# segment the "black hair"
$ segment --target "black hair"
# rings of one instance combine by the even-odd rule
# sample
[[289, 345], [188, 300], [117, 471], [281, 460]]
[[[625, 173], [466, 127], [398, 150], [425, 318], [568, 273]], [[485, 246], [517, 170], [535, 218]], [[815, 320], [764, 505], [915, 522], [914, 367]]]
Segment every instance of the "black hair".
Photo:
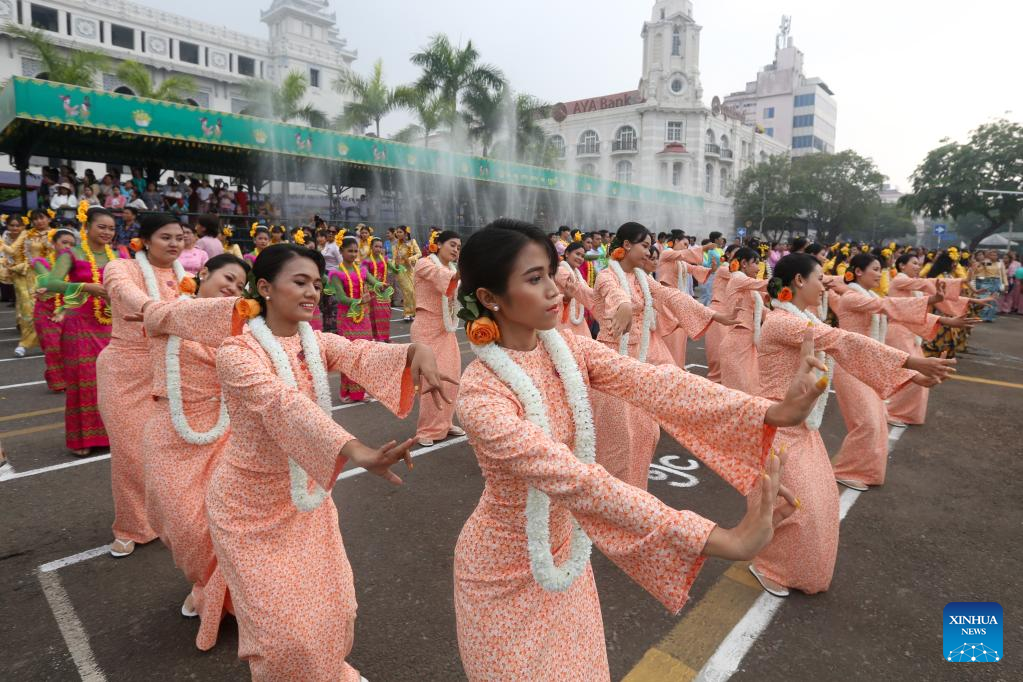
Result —
[[879, 261], [878, 257], [871, 253], [860, 253], [853, 256], [849, 261], [847, 272], [852, 272], [855, 278], [855, 274], [856, 269], [865, 270], [875, 261]]
[[585, 248], [582, 242], [578, 241], [573, 241], [565, 248], [564, 255], [567, 256], [571, 252], [577, 250], [583, 249]]
[[942, 250], [935, 258], [927, 274], [927, 278], [935, 278], [941, 275], [954, 272], [955, 268], [955, 264], [949, 255], [947, 250]]
[[108, 209], [101, 207], [92, 207], [87, 212], [86, 225], [88, 226], [93, 224], [98, 217], [105, 216], [115, 219], [113, 213]]
[[792, 241], [791, 248], [791, 252], [803, 252], [809, 244], [809, 240], [804, 237], [797, 237]]
[[804, 253], [811, 255], [816, 255], [822, 251], [824, 251], [826, 247], [822, 244], [814, 242], [805, 247]]
[[563, 232], [567, 231], [571, 232], [571, 228], [569, 226], [565, 225], [560, 225], [557, 231], [558, 236], [559, 235]]
[[136, 208], [132, 206], [126, 206], [124, 207], [123, 207], [122, 211], [129, 211], [137, 217], [139, 214], [139, 209]]
[[[168, 213], [154, 213], [144, 216], [140, 224], [139, 233], [139, 237], [144, 240], [151, 239], [156, 232], [163, 227], [170, 224], [179, 224], [179, 219]], [[98, 209], [90, 209], [90, 216], [92, 211]]]
[[187, 222], [181, 222], [181, 225], [184, 230], [188, 230], [194, 234], [198, 234], [196, 229], [195, 226]]
[[642, 224], [635, 222], [627, 222], [620, 226], [616, 232], [611, 244], [611, 250], [623, 246], [626, 240], [633, 244], [638, 244], [644, 240], [648, 236], [653, 239], [652, 233]]
[[453, 239], [457, 239], [461, 240], [461, 236], [459, 233], [452, 230], [443, 230], [438, 235], [434, 242], [438, 247], [445, 242]]
[[[252, 267], [252, 278], [255, 283], [262, 279], [272, 283], [287, 262], [295, 258], [307, 258], [315, 263], [321, 279], [325, 272], [325, 261], [323, 256], [318, 250], [310, 249], [286, 242], [269, 246], [260, 252]], [[261, 314], [266, 315], [266, 301], [254, 291], [261, 306]]]
[[269, 228], [264, 225], [257, 225], [253, 233], [253, 238], [262, 232], [267, 234], [269, 236], [270, 232]]
[[269, 232], [272, 234], [276, 234], [278, 233], [283, 234], [287, 234], [287, 228], [283, 225], [271, 225]]
[[470, 235], [461, 250], [459, 261], [459, 272], [461, 279], [459, 290], [459, 297], [474, 295], [478, 289], [484, 288], [497, 295], [503, 295], [507, 290], [513, 267], [519, 253], [531, 243], [535, 243], [547, 254], [549, 261], [549, 276], [554, 277], [559, 260], [557, 251], [545, 233], [533, 224], [509, 218], [500, 218]]
[[759, 262], [760, 258], [759, 253], [752, 248], [746, 246], [736, 249], [731, 255], [730, 259], [739, 262], [746, 260], [746, 261]]
[[906, 265], [912, 258], [916, 258], [915, 253], [905, 253], [898, 258], [895, 262], [895, 267], [898, 272], [902, 271], [902, 266]]
[[209, 259], [204, 263], [203, 267], [211, 273], [216, 271], [223, 267], [230, 265], [237, 265], [242, 267], [247, 276], [251, 269], [250, 264], [245, 260], [237, 257], [229, 253], [223, 253]]
[[738, 245], [731, 244], [726, 246], [724, 250], [724, 254], [726, 259], [730, 258], [730, 254], [734, 251], [739, 248]]
[[383, 241], [381, 238], [377, 237], [372, 237], [370, 243], [371, 247], [377, 243], [379, 243], [383, 246]]
[[207, 235], [215, 237], [219, 237], [221, 232], [220, 222], [218, 216], [213, 214], [206, 214], [198, 216], [197, 223], [203, 227]]
[[715, 242], [722, 237], [722, 233], [719, 231], [712, 231], [709, 235], [709, 241], [713, 241]]
[[821, 267], [818, 261], [814, 257], [804, 253], [791, 253], [779, 259], [773, 270], [773, 275], [768, 283], [767, 290], [772, 298], [776, 298], [783, 287], [790, 286], [797, 275], [807, 278], [813, 273], [815, 269]]
[[352, 245], [358, 246], [358, 238], [354, 236], [345, 236], [342, 240], [340, 248], [343, 250], [349, 246]]

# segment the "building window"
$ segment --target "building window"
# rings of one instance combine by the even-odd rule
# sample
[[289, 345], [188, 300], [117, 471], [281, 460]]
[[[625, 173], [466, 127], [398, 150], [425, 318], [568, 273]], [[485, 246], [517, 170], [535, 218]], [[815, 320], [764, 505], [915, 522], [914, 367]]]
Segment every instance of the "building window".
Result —
[[111, 44], [117, 47], [131, 50], [135, 50], [135, 31], [131, 28], [114, 24], [110, 24]]
[[722, 135], [720, 139], [720, 145], [722, 150], [726, 150], [730, 148], [730, 143], [729, 139], [727, 135]]
[[680, 27], [676, 26], [673, 28], [672, 39], [672, 56], [681, 56], [681, 50], [682, 40]]
[[773, 127], [771, 128], [766, 128], [765, 130], [765, 134], [769, 137], [774, 137], [774, 129]]
[[830, 152], [830, 148], [821, 138], [814, 136], [813, 139], [813, 144], [814, 148], [820, 151], [825, 152]]
[[666, 137], [667, 141], [683, 142], [684, 138], [684, 122], [680, 121], [669, 121], [667, 124], [667, 130]]
[[812, 148], [813, 142], [814, 137], [811, 135], [806, 135], [802, 136], [796, 136], [792, 138], [792, 149]]
[[59, 21], [57, 9], [35, 5], [31, 5], [31, 24], [34, 28], [54, 32], [58, 32]]
[[679, 187], [682, 185], [683, 173], [683, 164], [679, 162], [672, 163], [672, 187]]
[[741, 155], [744, 160], [749, 154], [749, 143], [746, 141], [741, 141]]
[[714, 131], [710, 129], [707, 129], [706, 134], [706, 142], [709, 144], [716, 144], [716, 137]]
[[577, 154], [595, 154], [599, 153], [599, 136], [594, 130], [587, 130], [581, 135], [579, 144], [577, 150]]
[[793, 128], [808, 127], [812, 127], [814, 123], [814, 114], [808, 114], [806, 115], [798, 115], [793, 117]]
[[712, 164], [707, 164], [705, 168], [705, 193], [710, 194], [713, 192], [713, 183], [714, 173]]
[[630, 126], [622, 126], [616, 133], [615, 140], [613, 146], [613, 151], [633, 151], [637, 149], [637, 138], [635, 129]]
[[556, 158], [564, 158], [566, 145], [564, 138], [559, 135], [554, 135], [548, 139], [547, 143], [552, 150]]
[[727, 195], [729, 188], [730, 184], [730, 180], [727, 168], [722, 168], [720, 172], [720, 181], [719, 190], [721, 195]]
[[596, 167], [594, 163], [587, 163], [583, 165], [581, 172], [582, 175], [591, 176], [596, 176]]
[[312, 23], [303, 23], [302, 28], [302, 32], [303, 36], [308, 37], [312, 37]]
[[255, 60], [251, 58], [242, 56], [238, 56], [237, 61], [237, 70], [240, 75], [253, 77], [255, 74]]
[[309, 79], [311, 87], [320, 87], [320, 73], [319, 69], [311, 68], [310, 69]]
[[796, 107], [813, 106], [815, 103], [815, 93], [808, 93], [810, 94], [797, 95], [794, 99], [794, 106]]
[[775, 114], [775, 107], [765, 107], [764, 112], [763, 119], [773, 119]]
[[198, 65], [199, 63], [199, 46], [195, 44], [183, 41], [179, 41], [178, 46], [178, 56], [180, 61]]
[[616, 166], [615, 178], [618, 183], [631, 183], [633, 176], [633, 166], [631, 161], [623, 160], [617, 163]]

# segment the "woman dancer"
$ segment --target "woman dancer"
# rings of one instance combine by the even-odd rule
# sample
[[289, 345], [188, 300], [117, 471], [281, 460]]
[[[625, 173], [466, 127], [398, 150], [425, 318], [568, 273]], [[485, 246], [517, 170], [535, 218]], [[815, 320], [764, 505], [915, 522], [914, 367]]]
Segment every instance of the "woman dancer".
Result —
[[[725, 255], [719, 262], [713, 278], [711, 289], [710, 308], [717, 313], [724, 313], [727, 289], [731, 274], [728, 268], [728, 261], [735, 245], [729, 245], [725, 251]], [[720, 353], [720, 344], [725, 332], [725, 325], [712, 325], [706, 330], [705, 343], [705, 354], [708, 366], [707, 378], [717, 383], [721, 382]]]
[[332, 419], [328, 372], [340, 371], [368, 389], [385, 407], [401, 418], [410, 411], [417, 386], [441, 403], [440, 381], [454, 379], [439, 374], [431, 351], [422, 345], [380, 344], [314, 332], [308, 324], [320, 298], [324, 263], [320, 252], [288, 244], [270, 247], [258, 257], [253, 270], [262, 315], [250, 321], [246, 334], [228, 339], [217, 352], [216, 364], [232, 425], [227, 445], [211, 480], [206, 497], [211, 536], [221, 572], [227, 583], [239, 628], [239, 657], [249, 662], [253, 680], [359, 681], [359, 674], [345, 661], [353, 642], [356, 607], [352, 572], [343, 547], [336, 508], [329, 492], [348, 461], [396, 483], [401, 482], [389, 468], [403, 458], [411, 468], [409, 449], [412, 439], [374, 449], [358, 441]]
[[[466, 326], [478, 358], [465, 372], [458, 408], [487, 482], [482, 498], [462, 530], [455, 551], [455, 603], [460, 653], [468, 680], [608, 680], [609, 674], [601, 614], [590, 562], [591, 542], [673, 613], [681, 609], [706, 555], [737, 560], [751, 556], [770, 539], [781, 461], [767, 453], [775, 426], [796, 424], [804, 418], [818, 394], [808, 363], [783, 403], [773, 403], [714, 385], [671, 364], [655, 366], [619, 355], [602, 344], [556, 327], [561, 311], [561, 294], [553, 281], [558, 255], [538, 227], [501, 219], [469, 237], [463, 259], [462, 300], [473, 298], [481, 315]], [[749, 512], [736, 528], [726, 530], [692, 512], [669, 508], [651, 495], [619, 481], [594, 462], [595, 435], [587, 388], [598, 388], [616, 400], [656, 415], [675, 438], [705, 458], [744, 492], [760, 487], [765, 503]], [[787, 493], [777, 518], [785, 518], [797, 503]]]
[[372, 239], [370, 257], [361, 263], [372, 280], [376, 282], [370, 302], [370, 318], [372, 326], [373, 340], [386, 343], [390, 340], [391, 297], [393, 296], [393, 287], [387, 286], [387, 275], [390, 267], [386, 256], [383, 240], [377, 238]]
[[57, 306], [60, 298], [58, 294], [48, 291], [45, 287], [56, 262], [57, 256], [73, 248], [77, 242], [75, 232], [68, 228], [60, 228], [50, 231], [50, 246], [43, 259], [35, 259], [33, 264], [37, 274], [33, 322], [44, 358], [45, 366], [44, 376], [48, 389], [55, 392], [63, 392], [66, 387], [63, 369], [63, 357], [61, 353], [61, 341], [63, 313], [57, 316]]
[[733, 252], [729, 266], [730, 275], [727, 286], [724, 304], [725, 309], [737, 309], [739, 324], [727, 328], [719, 346], [719, 363], [721, 370], [721, 384], [754, 395], [759, 395], [759, 366], [757, 360], [757, 345], [762, 321], [768, 280], [756, 279], [760, 266], [759, 253], [748, 247], [742, 247]]
[[[10, 268], [10, 274], [15, 292], [16, 318], [20, 336], [15, 352], [15, 357], [24, 357], [28, 350], [39, 344], [33, 322], [33, 313], [35, 301], [34, 295], [36, 288], [36, 272], [32, 265], [33, 259], [44, 257], [48, 247], [49, 213], [41, 210], [34, 210], [29, 212], [27, 227], [20, 232], [12, 244], [0, 243], [0, 251], [12, 258], [13, 264]], [[22, 220], [15, 215], [8, 219], [7, 229], [10, 233], [13, 227], [12, 220]]]
[[96, 366], [100, 413], [109, 436], [111, 451], [111, 471], [115, 518], [113, 526], [114, 540], [110, 547], [111, 556], [118, 557], [131, 555], [136, 544], [146, 544], [158, 536], [146, 517], [143, 472], [144, 442], [139, 438], [149, 418], [152, 405], [152, 365], [149, 354], [149, 340], [144, 336], [142, 323], [128, 320], [139, 313], [147, 301], [172, 300], [179, 296], [179, 282], [187, 276], [176, 260], [184, 245], [183, 228], [170, 214], [156, 213], [143, 217], [137, 245], [142, 247], [132, 260], [113, 260], [103, 271], [104, 285], [109, 296], [113, 322], [110, 344], [99, 354]]
[[[455, 297], [458, 276], [456, 264], [462, 242], [458, 233], [447, 230], [432, 233], [430, 240], [430, 255], [417, 261], [414, 271], [416, 314], [411, 327], [411, 341], [431, 347], [441, 371], [450, 376], [460, 375], [461, 357], [455, 332], [459, 325]], [[421, 405], [418, 420], [416, 436], [420, 446], [428, 447], [450, 436], [463, 436], [465, 431], [453, 424], [454, 404], [436, 404], [428, 402]]]
[[558, 327], [589, 338], [593, 338], [586, 320], [586, 313], [594, 308], [594, 292], [587, 283], [580, 269], [584, 262], [585, 248], [582, 242], [576, 241], [566, 247], [563, 260], [559, 265], [555, 275], [555, 282], [564, 297], [562, 314]]
[[263, 249], [269, 246], [271, 242], [270, 230], [266, 226], [260, 225], [254, 223], [250, 231], [250, 236], [253, 240], [253, 250], [244, 256], [247, 261], [254, 262]]
[[269, 229], [269, 245], [279, 244], [285, 242], [285, 237], [287, 233], [287, 228], [283, 225], [271, 225]]
[[[358, 241], [353, 237], [343, 237], [341, 249], [342, 259], [337, 270], [329, 274], [337, 305], [337, 326], [339, 334], [350, 340], [373, 340], [373, 332], [368, 310], [371, 306], [372, 286], [377, 281], [371, 278], [366, 269], [358, 260], [359, 252]], [[361, 402], [365, 397], [365, 390], [346, 375], [341, 374], [340, 397], [342, 403]]]
[[[860, 491], [866, 491], [870, 485], [880, 485], [884, 483], [888, 454], [888, 432], [885, 405], [875, 391], [839, 365], [834, 376], [835, 390], [847, 429], [847, 434], [833, 463], [835, 479], [842, 485]], [[900, 323], [919, 336], [934, 336], [936, 319], [928, 316], [928, 306], [942, 300], [943, 286], [939, 285], [936, 294], [928, 298], [881, 298], [871, 290], [878, 285], [881, 275], [880, 261], [872, 253], [861, 253], [851, 257], [845, 277], [849, 290], [832, 301], [841, 329], [869, 336], [880, 343], [884, 342], [889, 319]], [[924, 360], [910, 356], [907, 368], [914, 369]]]
[[372, 253], [373, 229], [365, 224], [360, 223], [356, 227], [355, 231], [358, 238], [359, 261], [368, 260]]
[[217, 236], [223, 248], [223, 252], [231, 254], [238, 258], [244, 258], [239, 244], [231, 242], [234, 230], [230, 225], [226, 225], [219, 229]]
[[[661, 253], [657, 274], [658, 281], [664, 286], [675, 288], [692, 297], [694, 282], [702, 286], [710, 273], [710, 269], [701, 265], [704, 252], [713, 248], [715, 244], [709, 243], [703, 247], [688, 248], [688, 241], [682, 239], [677, 242], [678, 249], [674, 246]], [[682, 328], [668, 329], [669, 325], [664, 325], [658, 329], [677, 366], [684, 368], [688, 337]]]
[[[866, 336], [825, 325], [817, 317], [819, 300], [825, 289], [821, 266], [811, 255], [796, 253], [782, 257], [776, 264], [769, 286], [773, 309], [765, 314], [759, 352], [761, 396], [776, 400], [784, 395], [794, 373], [798, 374], [805, 335], [810, 332], [821, 363], [828, 354], [827, 365], [838, 364], [846, 374], [863, 383], [878, 400], [892, 395], [911, 382], [932, 383], [950, 371], [951, 361], [920, 361], [901, 351], [883, 345]], [[781, 482], [803, 503], [800, 511], [779, 524], [770, 543], [755, 558], [749, 568], [765, 590], [779, 597], [787, 596], [792, 588], [811, 594], [827, 590], [832, 579], [838, 545], [839, 521], [839, 498], [827, 452], [818, 430], [827, 404], [827, 393], [822, 394], [805, 423], [777, 429], [774, 447], [789, 454]], [[756, 509], [764, 501], [756, 491], [747, 498], [748, 509]]]
[[214, 645], [226, 602], [226, 584], [217, 567], [206, 516], [205, 496], [209, 481], [226, 445], [229, 423], [215, 366], [215, 351], [228, 336], [240, 332], [246, 306], [239, 305], [249, 269], [247, 262], [227, 253], [209, 259], [200, 272], [197, 294], [201, 302], [187, 298], [175, 301], [145, 303], [143, 316], [154, 368], [152, 391], [154, 405], [144, 431], [145, 446], [158, 455], [144, 458], [144, 474], [147, 515], [192, 588], [181, 608], [182, 616], [202, 618], [196, 646], [206, 651]]
[[404, 322], [410, 322], [414, 319], [416, 312], [416, 298], [413, 271], [422, 254], [417, 242], [410, 237], [408, 226], [397, 226], [394, 231], [396, 242], [393, 247], [392, 256], [392, 267], [395, 274], [395, 280], [401, 293], [403, 306]]
[[[88, 210], [82, 227], [80, 244], [60, 254], [44, 284], [46, 290], [62, 297], [60, 353], [62, 357], [65, 386], [65, 438], [67, 447], [75, 456], [88, 456], [92, 448], [109, 447], [109, 441], [100, 413], [97, 385], [97, 359], [111, 340], [111, 311], [104, 283], [105, 267], [119, 256], [111, 247], [116, 231], [113, 215], [105, 209], [96, 207]], [[86, 300], [79, 306], [65, 305], [84, 296]]]

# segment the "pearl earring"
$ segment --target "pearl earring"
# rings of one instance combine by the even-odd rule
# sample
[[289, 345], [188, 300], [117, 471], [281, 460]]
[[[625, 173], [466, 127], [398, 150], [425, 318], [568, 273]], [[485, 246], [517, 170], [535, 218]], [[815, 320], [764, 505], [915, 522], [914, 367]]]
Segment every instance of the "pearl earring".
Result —
[[497, 311], [499, 308], [496, 304], [493, 308], [494, 311]]

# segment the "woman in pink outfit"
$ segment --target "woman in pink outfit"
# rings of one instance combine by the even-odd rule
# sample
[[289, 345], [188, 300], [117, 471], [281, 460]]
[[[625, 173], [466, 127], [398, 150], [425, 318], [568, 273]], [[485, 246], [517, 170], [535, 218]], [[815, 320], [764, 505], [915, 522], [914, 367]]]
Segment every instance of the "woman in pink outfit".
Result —
[[[332, 271], [329, 276], [334, 290], [334, 298], [338, 301], [336, 319], [337, 333], [349, 340], [372, 340], [374, 336], [371, 319], [372, 313], [373, 290], [377, 289], [378, 283], [359, 259], [359, 243], [355, 237], [348, 236], [342, 239], [341, 248], [341, 259], [337, 270]], [[365, 389], [342, 372], [340, 379], [340, 398], [343, 403], [360, 402], [365, 399]]]
[[372, 297], [370, 318], [372, 324], [373, 340], [386, 343], [390, 340], [391, 308], [391, 298], [394, 288], [388, 285], [389, 264], [382, 239], [373, 238], [371, 244], [371, 252], [368, 258], [363, 261], [363, 265], [370, 276], [380, 283]]
[[[929, 324], [924, 325], [924, 329], [933, 333], [926, 337], [919, 335], [899, 322], [891, 321], [888, 326], [885, 342], [890, 346], [906, 352], [915, 357], [923, 357], [922, 342], [932, 340], [937, 333], [938, 325], [929, 323], [935, 320], [941, 325], [956, 328], [971, 328], [976, 323], [965, 315], [968, 299], [959, 298], [962, 281], [957, 279], [944, 280], [920, 278], [921, 262], [915, 255], [905, 254], [897, 259], [895, 265], [898, 274], [889, 281], [888, 297], [901, 298], [932, 296], [937, 293], [937, 284], [940, 280], [944, 286], [943, 294], [944, 300], [934, 306], [943, 312], [947, 310], [954, 316], [928, 315]], [[893, 426], [922, 425], [925, 421], [929, 395], [929, 387], [912, 384], [892, 396], [887, 405], [888, 423]]]
[[159, 535], [147, 519], [143, 475], [144, 442], [140, 437], [149, 418], [152, 405], [152, 365], [149, 353], [149, 340], [145, 337], [141, 322], [127, 320], [138, 315], [147, 301], [174, 300], [179, 296], [179, 281], [186, 275], [176, 260], [183, 247], [184, 239], [182, 227], [172, 215], [159, 213], [144, 216], [138, 236], [144, 248], [136, 253], [135, 259], [113, 260], [103, 270], [103, 283], [110, 300], [112, 322], [111, 341], [99, 354], [96, 365], [99, 410], [110, 441], [112, 487], [115, 517], [113, 527], [114, 540], [109, 551], [116, 558], [133, 553], [135, 543], [146, 544]]
[[[710, 274], [710, 269], [701, 265], [704, 251], [717, 246], [711, 242], [703, 247], [689, 247], [682, 245], [664, 250], [660, 256], [656, 276], [658, 281], [664, 286], [674, 288], [692, 297], [694, 283], [702, 285]], [[685, 360], [688, 338], [684, 329], [677, 327], [669, 330], [669, 323], [658, 329], [676, 365], [685, 369]]]
[[[456, 293], [458, 277], [456, 265], [461, 245], [460, 235], [449, 230], [431, 234], [428, 255], [416, 261], [413, 272], [416, 312], [410, 331], [412, 341], [432, 348], [442, 373], [457, 377], [461, 371], [461, 357], [455, 332], [458, 327]], [[450, 436], [463, 436], [465, 431], [453, 424], [454, 404], [437, 405], [430, 402], [421, 403], [416, 435], [420, 445], [427, 447]]]
[[206, 651], [215, 645], [221, 618], [228, 605], [226, 584], [216, 561], [206, 516], [206, 489], [227, 443], [229, 424], [215, 365], [216, 350], [230, 335], [240, 333], [244, 320], [235, 308], [244, 289], [249, 268], [248, 263], [228, 253], [211, 258], [200, 272], [197, 301], [189, 298], [145, 304], [144, 327], [150, 340], [153, 371], [153, 407], [143, 435], [147, 448], [154, 454], [144, 459], [147, 514], [192, 589], [181, 608], [182, 615], [201, 618], [196, 646]]
[[[678, 290], [658, 285], [643, 269], [650, 252], [652, 234], [640, 223], [626, 223], [619, 228], [612, 243], [610, 266], [596, 277], [594, 316], [600, 325], [599, 341], [620, 353], [654, 365], [676, 364], [662, 338], [656, 331], [657, 321], [666, 315], [691, 338], [700, 338], [715, 319], [726, 319]], [[635, 486], [646, 489], [648, 469], [658, 442], [660, 430], [655, 420], [643, 411], [622, 404], [596, 390], [592, 397], [597, 418], [598, 444], [597, 461], [614, 475]]]
[[559, 319], [559, 328], [568, 330], [581, 336], [593, 338], [586, 320], [586, 312], [592, 312], [594, 305], [594, 291], [586, 282], [579, 268], [584, 262], [585, 248], [582, 242], [575, 241], [569, 244], [555, 274], [555, 282], [563, 295], [562, 315]]
[[[708, 366], [707, 378], [712, 381], [720, 383], [721, 379], [721, 373], [719, 357], [720, 345], [725, 333], [725, 325], [712, 325], [706, 330], [705, 343], [705, 354]], [[727, 265], [729, 253], [721, 260], [712, 282], [710, 308], [717, 313], [724, 313], [728, 285], [731, 275]]]
[[[811, 352], [816, 348], [818, 360], [832, 371], [836, 363], [877, 395], [884, 399], [912, 382], [926, 381], [908, 367], [941, 377], [949, 363], [912, 360], [907, 353], [882, 345], [869, 337], [825, 325], [819, 318], [819, 304], [825, 285], [821, 267], [812, 256], [797, 253], [785, 256], [777, 262], [769, 286], [773, 310], [765, 312], [759, 346], [760, 396], [769, 399], [782, 399], [807, 350], [803, 347], [808, 331], [812, 334]], [[749, 568], [766, 591], [784, 598], [792, 588], [811, 594], [829, 589], [837, 554], [839, 531], [839, 498], [826, 448], [818, 431], [828, 400], [827, 392], [821, 396], [805, 423], [778, 429], [774, 447], [789, 454], [781, 482], [803, 503], [799, 511], [779, 524], [771, 541], [756, 557]], [[755, 508], [763, 501], [756, 491], [748, 497], [749, 508]]]
[[410, 467], [409, 440], [374, 449], [361, 443], [333, 420], [327, 372], [343, 372], [367, 388], [383, 405], [401, 418], [410, 411], [417, 386], [437, 401], [440, 380], [431, 350], [421, 345], [399, 345], [347, 340], [340, 336], [315, 332], [308, 326], [320, 299], [324, 261], [320, 252], [288, 243], [266, 247], [252, 267], [263, 315], [250, 319], [246, 333], [228, 339], [216, 353], [216, 366], [232, 425], [228, 442], [210, 481], [206, 498], [210, 534], [222, 574], [226, 580], [239, 629], [239, 656], [248, 663], [254, 681], [358, 682], [361, 676], [345, 660], [353, 644], [356, 604], [352, 572], [343, 546], [336, 507], [329, 493], [347, 461], [400, 484], [390, 467], [403, 458]]
[[729, 269], [730, 273], [723, 304], [726, 310], [736, 310], [738, 314], [738, 325], [727, 327], [718, 350], [722, 385], [753, 395], [759, 395], [759, 365], [757, 361], [757, 341], [763, 317], [768, 280], [756, 279], [760, 264], [759, 255], [753, 248], [741, 247], [732, 253]]
[[[725, 389], [669, 364], [656, 366], [621, 356], [600, 343], [557, 327], [562, 297], [554, 280], [558, 254], [540, 229], [517, 221], [500, 220], [470, 236], [463, 254], [461, 297], [474, 296], [483, 315], [466, 328], [478, 358], [465, 371], [458, 408], [487, 483], [480, 501], [461, 532], [455, 551], [455, 604], [460, 655], [468, 680], [610, 680], [601, 612], [589, 558], [592, 543], [673, 613], [679, 611], [706, 556], [742, 559], [751, 555], [771, 537], [771, 511], [781, 489], [774, 482], [782, 461], [767, 454], [775, 426], [800, 422], [819, 393], [808, 370], [783, 403], [773, 403]], [[594, 418], [586, 395], [591, 387], [658, 416], [665, 428], [745, 492], [759, 487], [766, 503], [748, 513], [736, 529], [726, 530], [692, 512], [672, 509], [644, 491], [622, 483], [593, 461], [595, 449]], [[786, 493], [777, 518], [787, 517], [798, 503]]]
[[[59, 294], [47, 289], [49, 278], [54, 272], [58, 257], [73, 250], [77, 241], [77, 235], [70, 228], [62, 227], [53, 232], [50, 246], [44, 259], [35, 259], [33, 263], [37, 276], [33, 317], [33, 325], [38, 337], [40, 347], [44, 355], [45, 368], [44, 376], [48, 389], [55, 392], [65, 391], [67, 386], [64, 374], [64, 358], [61, 352], [61, 347], [64, 313], [56, 317], [56, 309], [59, 302]], [[38, 266], [40, 262], [46, 263], [45, 272], [41, 272]], [[67, 256], [61, 265], [66, 265], [72, 256]], [[60, 277], [61, 284], [68, 273], [64, 272]]]
[[203, 267], [210, 256], [205, 250], [201, 249], [196, 246], [198, 239], [193, 225], [183, 225], [185, 240], [183, 249], [179, 256], [178, 260], [188, 274], [195, 276]]
[[[864, 492], [869, 485], [880, 485], [884, 483], [888, 454], [888, 433], [886, 409], [882, 398], [868, 386], [840, 366], [835, 371], [834, 381], [837, 398], [846, 424], [847, 434], [833, 463], [834, 477], [841, 485]], [[928, 298], [882, 298], [872, 291], [881, 280], [881, 266], [877, 257], [869, 253], [859, 253], [850, 260], [846, 273], [847, 291], [832, 301], [841, 329], [865, 335], [883, 343], [889, 320], [900, 323], [912, 332], [922, 337], [931, 337], [936, 333], [937, 319], [928, 315], [928, 306], [941, 300], [940, 293]], [[920, 362], [919, 358], [910, 357], [911, 362]]]

